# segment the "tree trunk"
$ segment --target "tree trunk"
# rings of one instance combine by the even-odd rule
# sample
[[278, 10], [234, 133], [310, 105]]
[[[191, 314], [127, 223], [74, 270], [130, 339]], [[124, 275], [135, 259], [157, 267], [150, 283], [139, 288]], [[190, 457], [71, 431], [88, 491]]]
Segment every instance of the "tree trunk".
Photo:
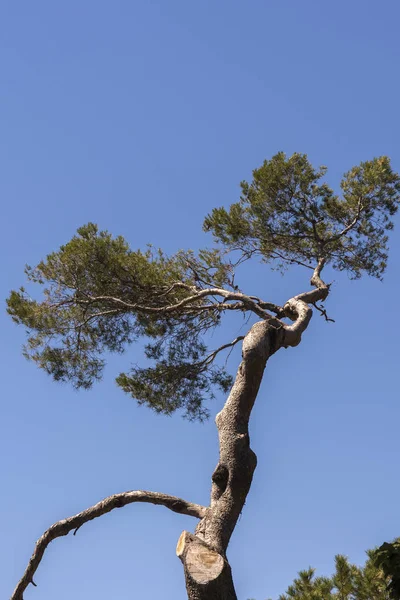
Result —
[[184, 566], [188, 600], [237, 600], [230, 567], [226, 557], [226, 550], [249, 491], [257, 461], [256, 456], [250, 447], [248, 428], [249, 419], [262, 379], [267, 360], [284, 342], [284, 332], [272, 323], [261, 321], [253, 325], [243, 342], [242, 361], [238, 369], [235, 382], [223, 409], [215, 418], [218, 430], [220, 455], [218, 464], [212, 476], [211, 502], [204, 518], [199, 522], [194, 535], [184, 531], [178, 541], [177, 554]]

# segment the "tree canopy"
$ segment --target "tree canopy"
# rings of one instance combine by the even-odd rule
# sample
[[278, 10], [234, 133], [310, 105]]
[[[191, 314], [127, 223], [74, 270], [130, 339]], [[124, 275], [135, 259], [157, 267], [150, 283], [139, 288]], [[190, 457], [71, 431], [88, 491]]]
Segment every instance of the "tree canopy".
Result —
[[[381, 279], [387, 265], [388, 245], [387, 233], [393, 226], [392, 218], [398, 208], [400, 193], [400, 178], [392, 169], [388, 157], [375, 158], [351, 169], [341, 180], [341, 194], [337, 195], [324, 180], [326, 167], [315, 169], [304, 154], [295, 154], [288, 158], [282, 151], [255, 169], [251, 183], [242, 182], [240, 200], [225, 208], [216, 208], [205, 218], [204, 229], [213, 233], [216, 247], [198, 252], [180, 251], [170, 257], [150, 247], [145, 250], [132, 250], [122, 237], [115, 237], [91, 223], [80, 228], [72, 239], [34, 267], [26, 267], [27, 279], [42, 291], [33, 297], [23, 288], [10, 294], [7, 308], [15, 322], [24, 326], [29, 332], [24, 354], [34, 361], [57, 381], [70, 381], [76, 388], [88, 388], [101, 377], [107, 352], [120, 353], [139, 338], [145, 339], [145, 355], [149, 362], [144, 366], [133, 365], [130, 371], [117, 376], [117, 384], [139, 402], [159, 412], [170, 414], [181, 408], [189, 419], [204, 419], [209, 413], [204, 399], [212, 398], [215, 387], [228, 391], [233, 379], [216, 360], [221, 351], [232, 347], [238, 340], [231, 341], [219, 348], [209, 350], [207, 334], [219, 325], [225, 311], [237, 311], [271, 319], [292, 318], [291, 310], [242, 292], [235, 278], [235, 269], [243, 262], [254, 257], [277, 268], [299, 265], [313, 270], [315, 283], [323, 267], [329, 265], [357, 279], [364, 273]], [[307, 299], [315, 304], [326, 297], [328, 287]]]
[[297, 153], [288, 158], [281, 152], [253, 171], [252, 183], [241, 182], [242, 195], [239, 202], [232, 204], [229, 209], [215, 208], [205, 221], [205, 229], [213, 232], [216, 239], [230, 249], [236, 249], [245, 256], [260, 255], [264, 261], [274, 261], [281, 265], [296, 263], [309, 267], [322, 259], [336, 269], [348, 272], [351, 277], [358, 278], [364, 273], [379, 278], [384, 274], [387, 263], [388, 239], [385, 233], [393, 227], [391, 219], [398, 209], [400, 187], [398, 175], [392, 171], [389, 158], [381, 157], [362, 163], [345, 174], [340, 183], [341, 195], [337, 195], [322, 179], [326, 175], [327, 167], [313, 168], [306, 155]]

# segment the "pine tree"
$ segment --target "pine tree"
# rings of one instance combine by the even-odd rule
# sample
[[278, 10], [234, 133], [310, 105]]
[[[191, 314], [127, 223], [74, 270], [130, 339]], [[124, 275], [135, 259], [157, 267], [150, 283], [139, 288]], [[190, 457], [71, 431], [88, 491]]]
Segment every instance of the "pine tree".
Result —
[[380, 563], [379, 553], [381, 549], [367, 550], [367, 559], [364, 565], [360, 567], [350, 563], [345, 555], [335, 555], [335, 571], [331, 577], [316, 577], [314, 568], [310, 568], [300, 571], [285, 593], [279, 596], [278, 600], [390, 600], [390, 585], [393, 571], [388, 568], [385, 572]]
[[389, 543], [385, 542], [379, 548], [375, 550], [371, 556], [372, 560], [380, 567], [389, 581], [387, 589], [391, 600], [400, 600], [400, 538], [396, 538], [393, 542]]
[[[228, 208], [216, 208], [205, 218], [204, 229], [214, 235], [215, 247], [198, 253], [183, 251], [171, 256], [152, 249], [132, 250], [126, 241], [88, 223], [70, 241], [26, 273], [30, 285], [37, 289], [31, 297], [23, 288], [10, 294], [7, 307], [12, 318], [29, 332], [24, 353], [57, 381], [68, 381], [78, 388], [88, 388], [101, 378], [107, 352], [121, 353], [139, 339], [145, 340], [145, 357], [149, 362], [117, 376], [117, 384], [139, 402], [160, 413], [171, 414], [180, 409], [190, 419], [205, 419], [209, 413], [207, 402], [216, 387], [229, 394], [225, 406], [216, 418], [219, 437], [219, 460], [212, 477], [210, 504], [206, 507], [161, 493], [140, 491], [117, 494], [68, 519], [55, 523], [39, 540], [27, 568], [11, 599], [21, 600], [50, 541], [115, 508], [134, 502], [161, 504], [174, 511], [193, 516], [199, 520], [194, 533], [182, 532], [176, 551], [183, 564], [188, 599], [236, 599], [227, 549], [251, 485], [257, 460], [248, 436], [248, 424], [268, 359], [279, 349], [298, 346], [312, 316], [312, 306], [329, 320], [324, 303], [332, 291], [321, 275], [327, 265], [356, 279], [366, 274], [380, 279], [385, 271], [388, 253], [388, 236], [400, 199], [400, 180], [386, 157], [375, 158], [351, 169], [342, 179], [340, 195], [335, 193], [324, 180], [327, 168], [314, 169], [305, 155], [278, 153], [253, 172], [252, 182], [241, 182], [241, 199]], [[300, 267], [311, 274], [310, 289], [298, 290], [281, 306], [239, 289], [234, 270], [252, 258], [276, 268]], [[246, 334], [209, 350], [210, 334], [221, 322], [226, 312], [255, 317], [256, 321]], [[330, 583], [304, 571], [286, 596], [331, 597]], [[338, 559], [335, 583], [340, 600], [349, 600], [356, 575], [343, 559]], [[218, 361], [220, 354], [241, 343], [243, 357], [234, 380]]]

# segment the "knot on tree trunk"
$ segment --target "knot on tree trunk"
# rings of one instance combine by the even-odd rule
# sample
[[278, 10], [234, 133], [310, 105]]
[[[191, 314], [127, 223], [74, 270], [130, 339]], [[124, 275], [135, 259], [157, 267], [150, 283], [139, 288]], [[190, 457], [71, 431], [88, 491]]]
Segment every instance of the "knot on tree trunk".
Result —
[[227, 467], [222, 464], [218, 464], [212, 475], [212, 482], [216, 485], [213, 488], [212, 500], [214, 501], [219, 499], [219, 497], [223, 494], [226, 489], [228, 483], [229, 475], [229, 471]]

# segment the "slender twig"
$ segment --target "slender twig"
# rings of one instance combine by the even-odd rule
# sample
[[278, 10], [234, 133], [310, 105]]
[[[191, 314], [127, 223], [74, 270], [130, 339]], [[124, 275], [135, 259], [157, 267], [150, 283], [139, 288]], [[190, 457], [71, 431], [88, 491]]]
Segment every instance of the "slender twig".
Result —
[[182, 282], [175, 282], [164, 291], [159, 293], [156, 292], [158, 291], [153, 292], [157, 297], [161, 297], [169, 294], [176, 288], [185, 289], [189, 289], [192, 287]]
[[309, 269], [314, 270], [314, 267], [309, 264], [307, 264], [300, 260], [288, 257], [275, 250], [274, 250], [272, 254], [271, 253], [272, 258], [279, 258], [290, 264], [297, 264], [297, 265], [305, 267]]
[[321, 305], [322, 306], [318, 306], [316, 303], [312, 303], [314, 307], [318, 310], [325, 319], [326, 321], [330, 322], [334, 322], [336, 321], [332, 318], [330, 318], [328, 317], [326, 309]]
[[202, 363], [208, 365], [213, 362], [218, 353], [224, 350], [224, 349], [231, 348], [236, 345], [239, 341], [243, 340], [245, 336], [238, 336], [231, 342], [223, 345], [214, 351], [206, 357]]

